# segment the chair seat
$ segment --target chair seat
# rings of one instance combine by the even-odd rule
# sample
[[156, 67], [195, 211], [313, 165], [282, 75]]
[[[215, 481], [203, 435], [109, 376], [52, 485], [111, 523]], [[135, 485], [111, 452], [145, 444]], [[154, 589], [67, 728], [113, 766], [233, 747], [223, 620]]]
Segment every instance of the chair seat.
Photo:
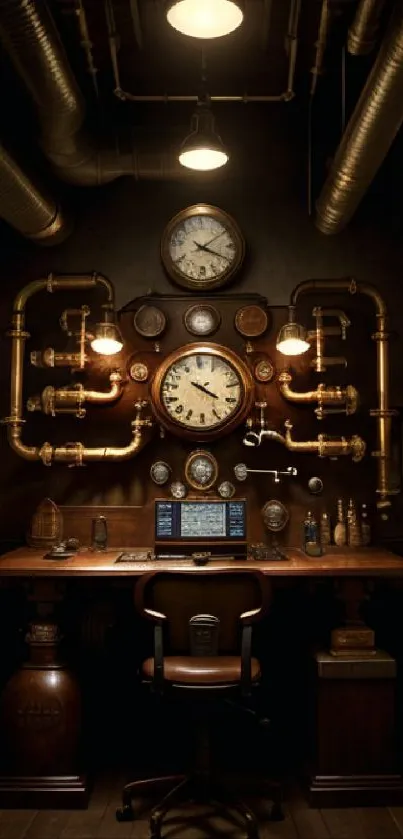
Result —
[[[219, 656], [203, 657], [181, 656], [169, 656], [164, 658], [164, 677], [166, 681], [184, 684], [201, 685], [235, 684], [241, 680], [241, 658], [237, 656]], [[145, 677], [151, 679], [154, 674], [154, 658], [149, 658], [143, 662], [142, 671]], [[260, 676], [260, 662], [255, 658], [251, 658], [251, 671], [252, 681], [256, 681]]]

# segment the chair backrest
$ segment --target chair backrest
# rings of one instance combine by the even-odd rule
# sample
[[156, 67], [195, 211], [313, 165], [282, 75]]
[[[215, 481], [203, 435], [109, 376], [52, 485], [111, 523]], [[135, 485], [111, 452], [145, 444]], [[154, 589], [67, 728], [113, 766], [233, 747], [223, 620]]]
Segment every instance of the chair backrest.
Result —
[[166, 620], [169, 648], [170, 652], [183, 653], [189, 650], [189, 620], [194, 616], [200, 614], [209, 614], [218, 617], [220, 621], [218, 645], [219, 654], [239, 651], [241, 635], [241, 615], [254, 610], [252, 618], [254, 622], [262, 619], [268, 611], [271, 598], [271, 587], [269, 579], [259, 572], [243, 570], [231, 570], [197, 569], [197, 570], [166, 572], [154, 572], [141, 578], [135, 589], [135, 604], [139, 613], [149, 617], [145, 612], [147, 608], [164, 615]]

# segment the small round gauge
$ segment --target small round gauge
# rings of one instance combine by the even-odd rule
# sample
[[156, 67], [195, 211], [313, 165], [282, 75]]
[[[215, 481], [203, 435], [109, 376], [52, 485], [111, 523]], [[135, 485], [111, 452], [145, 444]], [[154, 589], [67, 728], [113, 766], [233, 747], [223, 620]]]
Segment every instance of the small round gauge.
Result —
[[320, 494], [323, 490], [323, 482], [321, 478], [316, 476], [314, 476], [309, 479], [308, 484], [309, 491], [313, 494]]
[[200, 490], [206, 490], [212, 487], [216, 481], [218, 476], [218, 465], [216, 460], [211, 453], [203, 450], [196, 450], [188, 456], [185, 466], [185, 477], [188, 483], [193, 489]]
[[182, 499], [186, 497], [187, 493], [187, 488], [183, 483], [179, 481], [174, 481], [170, 486], [170, 491], [173, 498], [178, 499]]
[[284, 529], [289, 519], [289, 514], [287, 509], [282, 502], [272, 499], [265, 504], [262, 510], [263, 521], [267, 529], [272, 532], [278, 532]]
[[235, 319], [235, 326], [238, 332], [245, 337], [251, 338], [260, 336], [267, 330], [268, 324], [268, 313], [261, 306], [255, 305], [248, 305], [241, 308], [236, 312]]
[[166, 324], [166, 318], [164, 313], [158, 307], [146, 304], [140, 307], [135, 314], [133, 319], [133, 323], [136, 330], [141, 336], [149, 338], [154, 338], [160, 335], [164, 331]]
[[133, 381], [141, 383], [147, 381], [149, 373], [147, 366], [141, 362], [134, 362], [129, 369], [129, 373], [130, 377]]
[[267, 357], [257, 361], [254, 367], [254, 376], [257, 381], [261, 383], [267, 383], [273, 380], [275, 371], [274, 366], [270, 359]]
[[187, 330], [190, 334], [201, 337], [205, 337], [214, 333], [219, 327], [221, 320], [220, 314], [216, 308], [210, 305], [197, 304], [188, 308], [184, 316], [184, 323]]
[[247, 469], [246, 464], [242, 463], [238, 463], [240, 464], [236, 464], [234, 468], [234, 472], [235, 476], [238, 481], [245, 481], [247, 477]]
[[231, 482], [227, 481], [223, 481], [218, 487], [218, 492], [221, 497], [225, 499], [231, 499], [235, 493], [235, 487]]
[[173, 218], [166, 227], [161, 240], [161, 258], [166, 271], [173, 281], [183, 287], [198, 291], [214, 289], [222, 286], [231, 280], [243, 261], [245, 249], [244, 239], [234, 219], [221, 209], [205, 204], [198, 204], [184, 209]]
[[171, 474], [171, 470], [168, 464], [162, 461], [157, 461], [151, 465], [150, 474], [152, 481], [159, 486], [161, 486], [167, 483]]

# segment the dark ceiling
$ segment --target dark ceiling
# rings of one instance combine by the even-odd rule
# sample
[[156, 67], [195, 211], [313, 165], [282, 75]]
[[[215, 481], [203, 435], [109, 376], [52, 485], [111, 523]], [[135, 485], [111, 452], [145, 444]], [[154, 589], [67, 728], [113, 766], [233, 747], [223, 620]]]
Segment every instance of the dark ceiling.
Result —
[[[110, 94], [116, 86], [112, 64], [111, 51], [116, 45], [117, 61], [121, 89], [133, 96], [150, 95], [197, 95], [200, 84], [202, 56], [200, 42], [180, 35], [167, 24], [162, 0], [53, 0], [53, 9], [58, 17], [71, 59], [91, 83], [94, 76], [88, 73], [91, 58], [85, 54], [83, 33], [79, 26], [86, 23], [97, 85], [103, 94]], [[205, 51], [209, 92], [214, 96], [262, 95], [279, 97], [286, 92], [289, 85], [290, 59], [294, 49], [296, 56], [295, 88], [298, 92], [309, 87], [310, 69], [314, 66], [322, 4], [321, 0], [246, 0], [244, 21], [241, 27], [229, 36], [206, 43]], [[328, 44], [335, 44], [340, 31], [346, 31], [356, 5], [356, 0], [329, 0], [332, 23]], [[76, 54], [81, 41], [81, 55]]]

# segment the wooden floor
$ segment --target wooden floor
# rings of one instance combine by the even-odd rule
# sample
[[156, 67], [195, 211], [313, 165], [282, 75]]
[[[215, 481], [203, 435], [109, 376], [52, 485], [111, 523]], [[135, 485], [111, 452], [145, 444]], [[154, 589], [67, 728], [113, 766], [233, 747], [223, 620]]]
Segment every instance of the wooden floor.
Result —
[[[0, 839], [96, 839], [148, 839], [147, 810], [143, 811], [134, 823], [118, 824], [115, 819], [115, 810], [119, 803], [119, 795], [123, 779], [115, 777], [111, 778], [102, 778], [95, 786], [88, 811], [62, 811], [0, 810]], [[309, 809], [297, 786], [292, 784], [286, 793], [284, 822], [275, 823], [265, 820], [261, 803], [250, 801], [262, 818], [260, 832], [261, 839], [393, 839], [403, 836], [403, 808], [362, 808], [317, 810]], [[212, 809], [190, 806], [166, 820], [163, 833], [164, 839], [230, 839], [243, 839], [244, 834], [237, 824], [235, 817], [226, 820]]]

